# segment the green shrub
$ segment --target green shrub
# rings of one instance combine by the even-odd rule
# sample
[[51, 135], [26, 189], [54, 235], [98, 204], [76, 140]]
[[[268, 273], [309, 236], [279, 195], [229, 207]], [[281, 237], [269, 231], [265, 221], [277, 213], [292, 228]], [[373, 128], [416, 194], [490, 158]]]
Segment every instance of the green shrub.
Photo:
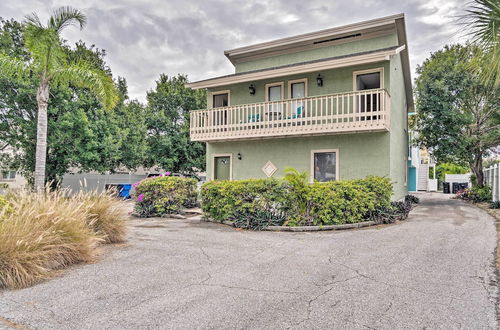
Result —
[[491, 202], [490, 204], [490, 208], [493, 209], [500, 209], [500, 201], [494, 201], [496, 202]]
[[285, 212], [273, 210], [255, 209], [257, 210], [249, 210], [241, 214], [237, 214], [234, 221], [234, 226], [240, 228], [256, 230], [262, 230], [269, 226], [280, 226], [284, 224], [287, 219]]
[[491, 189], [489, 186], [485, 186], [481, 187], [477, 186], [473, 186], [473, 187], [469, 189], [469, 188], [461, 190], [458, 191], [455, 196], [456, 198], [471, 201], [475, 203], [484, 202], [488, 202], [492, 200], [492, 196]]
[[171, 176], [163, 176], [144, 179], [135, 185], [135, 190], [134, 196], [136, 200], [134, 210], [136, 214], [143, 217], [160, 216], [175, 213], [179, 213], [183, 207], [192, 207], [196, 205], [197, 193], [197, 183], [196, 179]]
[[409, 202], [414, 204], [418, 204], [420, 202], [419, 198], [413, 195], [408, 194], [408, 195], [405, 196], [405, 202]]
[[[439, 163], [436, 167], [436, 178], [443, 182], [445, 181], [445, 174], [463, 174], [468, 173], [469, 169], [466, 167], [457, 164], [449, 163]], [[432, 170], [432, 168], [429, 169]]]
[[247, 179], [249, 180], [227, 181], [211, 181], [204, 184], [201, 188], [202, 210], [214, 220], [222, 222], [228, 220], [232, 221], [254, 210], [275, 210], [281, 212], [288, 212], [291, 206], [289, 195], [289, 186], [284, 180], [270, 179]]
[[288, 226], [307, 225], [324, 225], [352, 223], [368, 220], [373, 212], [377, 209], [383, 209], [391, 207], [392, 185], [388, 178], [373, 177], [357, 180], [306, 184], [307, 176], [300, 172], [288, 170], [285, 179], [254, 179], [234, 181], [212, 181], [204, 184], [201, 189], [202, 208], [206, 215], [216, 221], [234, 220], [235, 225], [242, 228], [261, 229], [268, 225], [279, 225], [283, 223]]
[[360, 179], [355, 181], [342, 181], [310, 184], [306, 197], [308, 205], [305, 217], [305, 223], [297, 223], [300, 225], [325, 225], [351, 223], [359, 222], [365, 220], [370, 211], [374, 210], [376, 206], [376, 193], [368, 189], [366, 183], [360, 183]]
[[486, 202], [491, 201], [492, 197], [491, 189], [490, 187], [485, 185], [485, 186], [480, 187], [476, 186], [470, 189], [469, 198], [472, 202], [476, 203], [481, 202]]
[[391, 203], [391, 198], [393, 194], [393, 186], [389, 178], [383, 177], [372, 176], [368, 176], [363, 179], [354, 180], [354, 182], [367, 188], [371, 192], [375, 193], [375, 207], [388, 207]]
[[369, 218], [379, 224], [386, 224], [393, 223], [397, 220], [405, 220], [408, 216], [413, 207], [414, 203], [411, 201], [406, 199], [402, 201], [391, 202], [388, 207], [377, 208], [369, 214]]

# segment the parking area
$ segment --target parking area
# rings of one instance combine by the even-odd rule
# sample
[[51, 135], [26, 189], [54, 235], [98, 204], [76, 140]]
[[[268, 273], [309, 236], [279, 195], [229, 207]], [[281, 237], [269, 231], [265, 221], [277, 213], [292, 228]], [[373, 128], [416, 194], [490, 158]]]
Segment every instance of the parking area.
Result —
[[215, 328], [219, 329], [312, 328], [384, 329], [389, 328], [446, 328], [497, 329], [496, 309], [497, 289], [494, 255], [497, 240], [494, 220], [483, 211], [461, 201], [449, 199], [449, 195], [424, 193], [419, 195], [421, 203], [405, 222], [350, 231], [297, 233], [283, 232], [258, 232], [238, 230], [222, 225], [182, 219], [130, 219], [129, 239], [126, 244], [106, 247], [100, 262], [69, 268], [56, 278], [33, 287], [21, 290], [0, 291], [0, 328], [16, 325], [28, 328], [55, 329], [94, 329]]

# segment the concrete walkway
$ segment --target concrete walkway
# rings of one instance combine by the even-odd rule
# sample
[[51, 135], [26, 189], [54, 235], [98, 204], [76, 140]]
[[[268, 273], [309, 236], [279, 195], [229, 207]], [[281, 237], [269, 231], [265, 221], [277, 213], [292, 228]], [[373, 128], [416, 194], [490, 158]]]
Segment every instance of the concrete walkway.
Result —
[[102, 260], [95, 264], [72, 267], [59, 277], [28, 289], [0, 292], [0, 329], [6, 319], [28, 328], [53, 329], [147, 329], [164, 328], [187, 329], [293, 328], [380, 329], [410, 328], [415, 329], [495, 329], [497, 325], [495, 307], [497, 291], [494, 267], [494, 250], [497, 242], [494, 220], [483, 211], [442, 194], [418, 194], [422, 201], [405, 223], [343, 232], [291, 233], [238, 231], [222, 225], [174, 220], [130, 220], [130, 238], [127, 245], [106, 248]]

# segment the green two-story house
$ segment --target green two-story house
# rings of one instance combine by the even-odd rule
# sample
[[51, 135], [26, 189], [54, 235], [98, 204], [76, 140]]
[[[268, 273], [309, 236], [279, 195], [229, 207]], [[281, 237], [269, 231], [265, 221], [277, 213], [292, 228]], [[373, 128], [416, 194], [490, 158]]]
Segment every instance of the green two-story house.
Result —
[[224, 53], [235, 67], [234, 74], [188, 83], [187, 87], [208, 89], [208, 109], [192, 110], [190, 116], [190, 134], [192, 141], [206, 141], [207, 179], [214, 180], [277, 177], [282, 176], [286, 166], [309, 172], [311, 182], [362, 178], [369, 175], [386, 176], [393, 181], [395, 190], [394, 199], [399, 199], [407, 193], [407, 113], [413, 111], [413, 103], [409, 61], [404, 14], [387, 17], [229, 50]]

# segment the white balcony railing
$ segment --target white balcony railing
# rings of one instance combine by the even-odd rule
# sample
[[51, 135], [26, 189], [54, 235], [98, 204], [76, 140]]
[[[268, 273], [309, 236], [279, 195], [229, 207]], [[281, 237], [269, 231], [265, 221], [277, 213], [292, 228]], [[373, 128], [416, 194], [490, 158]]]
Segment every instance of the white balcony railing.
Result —
[[190, 135], [192, 141], [207, 141], [247, 139], [270, 137], [327, 134], [343, 133], [361, 131], [379, 131], [388, 130], [390, 126], [390, 94], [384, 89], [368, 90], [334, 94], [271, 102], [238, 105], [228, 107], [190, 111]]

